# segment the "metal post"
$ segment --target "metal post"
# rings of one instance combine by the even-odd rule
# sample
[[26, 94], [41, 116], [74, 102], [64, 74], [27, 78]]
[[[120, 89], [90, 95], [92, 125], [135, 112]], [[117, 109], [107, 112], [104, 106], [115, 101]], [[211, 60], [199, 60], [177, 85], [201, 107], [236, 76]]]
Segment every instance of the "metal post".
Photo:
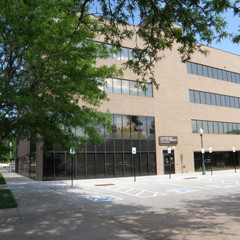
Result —
[[234, 154], [234, 162], [235, 174], [236, 172], [236, 168], [235, 155], [235, 151]]
[[12, 143], [11, 142], [9, 143], [10, 149], [10, 174], [12, 169], [11, 163], [12, 159], [12, 151], [11, 146], [12, 148]]
[[199, 131], [200, 132], [201, 142], [202, 156], [202, 166], [203, 170], [202, 174], [205, 175], [206, 174], [205, 171], [205, 164], [204, 157], [203, 142], [202, 137], [203, 133], [203, 129], [201, 127]]
[[169, 179], [171, 179], [171, 154], [169, 154], [169, 165], [170, 163], [169, 167], [170, 165], [169, 175]]
[[71, 185], [73, 189], [73, 173], [74, 175], [73, 170], [73, 153], [72, 156], [72, 180]]
[[136, 154], [133, 154], [134, 168], [134, 182], [136, 182], [136, 167], [135, 159], [134, 155]]

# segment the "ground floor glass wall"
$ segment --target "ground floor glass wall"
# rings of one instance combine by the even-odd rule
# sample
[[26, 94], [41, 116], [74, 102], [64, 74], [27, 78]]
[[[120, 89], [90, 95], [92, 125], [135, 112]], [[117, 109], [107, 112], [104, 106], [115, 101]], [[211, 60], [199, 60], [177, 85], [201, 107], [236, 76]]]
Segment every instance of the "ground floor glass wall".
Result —
[[[76, 153], [73, 157], [66, 151], [57, 152], [49, 151], [44, 154], [43, 175], [43, 180], [50, 180], [71, 179], [72, 173], [72, 160], [73, 162], [73, 177], [77, 179], [123, 177], [134, 176], [134, 166], [136, 175], [152, 175], [156, 174], [156, 146], [155, 139], [154, 118], [152, 117], [117, 115], [112, 115], [112, 133], [107, 133], [103, 128], [101, 131], [105, 139], [105, 143], [95, 146], [88, 144], [86, 150], [81, 154]], [[132, 147], [136, 147], [138, 154], [132, 155]]]

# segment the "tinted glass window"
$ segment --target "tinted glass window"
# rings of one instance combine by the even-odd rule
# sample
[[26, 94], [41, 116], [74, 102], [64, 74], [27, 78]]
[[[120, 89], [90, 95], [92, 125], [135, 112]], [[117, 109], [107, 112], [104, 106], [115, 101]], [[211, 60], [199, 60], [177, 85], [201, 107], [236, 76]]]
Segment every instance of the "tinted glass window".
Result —
[[213, 68], [212, 67], [208, 67], [208, 74], [210, 78], [213, 78]]
[[200, 92], [196, 91], [195, 92], [195, 101], [196, 103], [200, 103]]
[[191, 65], [193, 65], [189, 62], [186, 63], [187, 67], [187, 73], [193, 74], [192, 73]]
[[224, 133], [223, 124], [224, 123], [220, 122], [218, 124], [219, 130], [219, 134], [223, 134]]
[[228, 96], [226, 96], [226, 107], [230, 107], [230, 97]]
[[223, 70], [222, 69], [222, 74], [223, 80], [227, 81], [227, 72]]
[[203, 76], [203, 72], [202, 65], [198, 64], [197, 66], [198, 70], [198, 75]]
[[232, 82], [236, 83], [235, 73], [232, 73], [231, 75], [232, 79]]
[[234, 98], [235, 104], [235, 108], [239, 108], [239, 99], [238, 98]]
[[232, 123], [228, 123], [228, 132], [229, 134], [233, 134], [233, 124]]
[[113, 79], [113, 92], [116, 93], [121, 94], [121, 83], [122, 81], [118, 79]]
[[192, 126], [192, 133], [198, 133], [197, 126], [197, 121], [195, 120], [191, 120]]
[[235, 104], [234, 97], [230, 97], [230, 103], [232, 108], [235, 108]]
[[240, 134], [240, 124], [238, 122], [237, 127], [238, 129], [237, 134]]
[[199, 133], [199, 129], [202, 128], [203, 130], [202, 121], [198, 120], [197, 121], [197, 129]]
[[152, 117], [147, 117], [147, 127], [148, 135], [148, 139], [155, 139], [155, 127], [154, 118]]
[[136, 86], [135, 88], [136, 82], [130, 81], [130, 95], [138, 96], [137, 95], [137, 91], [138, 93]]
[[223, 80], [222, 71], [223, 70], [218, 69], [218, 79]]
[[194, 91], [193, 90], [189, 90], [189, 98], [190, 102], [194, 102]]
[[205, 93], [204, 92], [200, 92], [201, 103], [204, 104], [206, 104]]
[[235, 123], [233, 123], [233, 134], [237, 134], [237, 124]]
[[219, 133], [218, 128], [218, 122], [213, 122], [213, 124], [214, 134], [218, 134]]
[[228, 123], [223, 123], [224, 129], [224, 134], [228, 134]]
[[212, 105], [216, 105], [216, 95], [215, 94], [211, 94], [211, 101]]
[[218, 79], [218, 74], [217, 69], [213, 68], [213, 78]]
[[153, 97], [152, 90], [152, 84], [146, 84], [147, 91], [146, 92], [146, 97]]
[[130, 93], [130, 88], [129, 81], [123, 80], [122, 81], [122, 94], [124, 94], [129, 95]]
[[147, 139], [147, 118], [145, 117], [140, 117], [138, 118], [139, 122], [139, 129], [140, 139]]
[[131, 123], [130, 116], [125, 116], [124, 114], [123, 119], [123, 138], [126, 139], [130, 139], [130, 127]]
[[229, 82], [233, 81], [232, 80], [231, 76], [231, 72], [227, 72], [227, 77]]
[[208, 77], [208, 68], [206, 66], [202, 66], [203, 70], [203, 76]]
[[113, 127], [114, 137], [117, 138], [122, 138], [122, 116], [120, 115], [113, 115], [114, 123]]
[[211, 105], [211, 97], [210, 93], [207, 93], [205, 94], [206, 98], [206, 104]]
[[106, 79], [105, 93], [106, 92], [112, 93], [113, 90], [112, 85], [112, 79], [108, 78], [110, 79]]
[[128, 53], [129, 59], [132, 59], [132, 49], [128, 49]]
[[209, 134], [213, 134], [214, 133], [213, 128], [213, 122], [209, 121], [208, 124], [208, 130]]
[[197, 75], [197, 64], [193, 63], [192, 64], [192, 73], [196, 75]]
[[226, 106], [225, 96], [223, 95], [221, 95], [221, 106], [225, 106], [224, 107]]
[[138, 92], [138, 96], [144, 96], [145, 98], [145, 92], [139, 85]]
[[121, 60], [124, 61], [128, 61], [128, 50], [129, 49], [122, 47], [121, 52]]
[[236, 81], [239, 85], [240, 83], [240, 75], [238, 74], [235, 75]]
[[217, 94], [216, 95], [216, 100], [217, 106], [221, 106], [221, 98], [220, 100], [221, 96]]
[[204, 133], [208, 133], [208, 122], [206, 121], [202, 121]]
[[120, 51], [116, 52], [118, 53], [113, 53], [113, 57], [111, 58], [118, 60], [122, 59], [120, 57]]

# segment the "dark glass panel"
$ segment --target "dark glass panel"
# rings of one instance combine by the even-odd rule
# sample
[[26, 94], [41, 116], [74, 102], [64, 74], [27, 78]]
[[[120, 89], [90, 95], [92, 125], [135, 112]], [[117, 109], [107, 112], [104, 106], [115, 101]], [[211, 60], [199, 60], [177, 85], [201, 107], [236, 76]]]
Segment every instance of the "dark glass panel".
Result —
[[134, 166], [136, 167], [132, 170], [135, 170], [135, 176], [139, 176], [140, 174], [140, 154], [138, 153], [134, 154], [133, 155], [133, 166]]
[[106, 155], [106, 177], [114, 177], [114, 154], [108, 153]]
[[130, 83], [129, 85], [130, 82], [126, 80], [122, 80], [122, 94], [129, 95], [130, 95]]
[[103, 139], [105, 135], [104, 134], [104, 127], [102, 126], [97, 126], [97, 130], [99, 134]]
[[218, 123], [219, 133], [220, 134], [224, 134], [224, 131], [223, 124], [224, 123], [220, 122]]
[[56, 181], [58, 179], [65, 179], [66, 172], [65, 165], [65, 154], [63, 153], [57, 153], [59, 154], [55, 154], [55, 177]]
[[141, 151], [148, 151], [148, 144], [147, 140], [141, 140], [140, 143], [140, 147]]
[[53, 153], [49, 154], [51, 153], [44, 153], [43, 160], [44, 161], [43, 166], [43, 179], [46, 180], [53, 180], [54, 178], [54, 155]]
[[[72, 177], [72, 173], [75, 179], [76, 178], [75, 171], [75, 155], [67, 154], [66, 154], [66, 178], [64, 179], [71, 179]], [[73, 170], [72, 167], [72, 157], [73, 159]]]
[[127, 176], [132, 176], [132, 154], [128, 153], [130, 154], [124, 153], [124, 164], [123, 162], [124, 170], [124, 174], [125, 178]]
[[115, 165], [116, 172], [115, 176], [118, 177], [122, 177], [123, 175], [123, 154], [121, 153], [116, 153], [115, 155], [115, 159], [116, 167]]
[[97, 177], [100, 178], [104, 178], [105, 176], [105, 154], [103, 153], [99, 153], [95, 156], [97, 156]]
[[213, 122], [214, 134], [218, 134], [219, 133], [218, 126], [218, 122]]
[[230, 107], [230, 97], [228, 96], [226, 96], [226, 107]]
[[152, 98], [153, 97], [152, 84], [146, 84], [147, 89], [146, 93], [146, 97], [148, 97]]
[[139, 127], [140, 123], [138, 117], [136, 116], [131, 116], [131, 133], [132, 139], [139, 139]]
[[132, 140], [132, 147], [136, 147], [136, 152], [139, 152], [140, 150], [140, 144], [139, 140]]
[[86, 167], [85, 158], [85, 154], [77, 154], [76, 170], [77, 174], [77, 178], [80, 179], [85, 179], [86, 177]]
[[229, 133], [228, 128], [228, 123], [224, 122], [226, 123], [223, 123], [224, 129], [224, 134], [228, 134]]
[[238, 122], [237, 127], [238, 129], [237, 133], [240, 134], [240, 124]]
[[112, 139], [107, 139], [106, 142], [106, 151], [114, 151], [114, 140]]
[[124, 140], [124, 151], [126, 152], [127, 151], [131, 151], [131, 140]]
[[220, 95], [221, 97], [221, 106], [226, 107], [226, 100], [224, 95]]
[[137, 95], [138, 90], [136, 86], [136, 82], [132, 81], [130, 81], [130, 95], [138, 96]]
[[155, 127], [154, 118], [152, 117], [147, 117], [147, 127], [148, 135], [148, 139], [155, 139]]
[[87, 178], [95, 178], [95, 154], [89, 153], [87, 155]]
[[97, 147], [97, 151], [105, 151], [105, 141], [104, 143], [98, 144]]
[[155, 151], [156, 150], [155, 145], [155, 140], [149, 140], [148, 145], [149, 143], [149, 151]]
[[91, 152], [95, 151], [95, 145], [93, 145], [89, 143], [87, 145], [87, 151], [93, 151]]
[[192, 126], [192, 133], [198, 133], [197, 126], [197, 121], [195, 120], [191, 120]]
[[121, 92], [122, 85], [121, 87], [121, 80], [117, 79], [113, 79], [113, 93], [121, 94], [122, 90]]
[[114, 131], [114, 138], [122, 139], [122, 116], [120, 115], [113, 115]]
[[155, 153], [149, 153], [149, 175], [155, 175], [156, 173], [156, 160]]
[[138, 117], [139, 123], [139, 131], [140, 139], [147, 139], [147, 118], [145, 117]]
[[126, 139], [130, 139], [130, 129], [131, 121], [130, 116], [123, 115], [123, 138]]
[[235, 77], [236, 79], [236, 83], [240, 84], [240, 75], [238, 74], [236, 74]]
[[194, 103], [194, 91], [193, 90], [189, 90], [189, 98], [190, 102]]
[[195, 103], [200, 103], [200, 92], [199, 91], [195, 91]]
[[235, 134], [239, 133], [238, 132], [237, 124], [235, 123], [233, 123], [233, 132], [231, 133]]
[[186, 63], [187, 67], [187, 73], [192, 74], [191, 62], [188, 62]]
[[207, 93], [205, 94], [206, 98], [206, 104], [211, 105], [211, 97], [210, 93]]
[[123, 151], [123, 140], [121, 139], [118, 140], [117, 138], [115, 141], [115, 151]]
[[213, 128], [213, 122], [212, 121], [208, 121], [208, 130], [209, 134], [213, 134], [214, 133]]
[[200, 92], [201, 104], [206, 104], [205, 92]]
[[113, 79], [110, 78], [106, 79], [106, 83], [107, 83], [104, 89], [106, 91], [104, 92], [112, 93], [113, 89], [112, 84], [112, 80]]
[[148, 154], [146, 153], [142, 153], [141, 156], [141, 175], [148, 175]]
[[113, 122], [113, 115], [111, 116], [112, 120], [111, 118], [112, 125], [111, 130], [112, 131], [108, 132], [105, 130], [105, 138], [114, 138], [114, 134], [115, 130], [116, 130], [114, 125]]
[[212, 93], [211, 94], [211, 101], [212, 105], [215, 105], [216, 107], [216, 95]]

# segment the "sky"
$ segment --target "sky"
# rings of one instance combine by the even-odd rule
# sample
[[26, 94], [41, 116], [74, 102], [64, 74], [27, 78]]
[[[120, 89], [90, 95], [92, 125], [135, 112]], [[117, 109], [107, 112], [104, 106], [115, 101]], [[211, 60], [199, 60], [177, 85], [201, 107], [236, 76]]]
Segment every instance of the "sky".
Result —
[[[240, 55], [240, 44], [233, 44], [230, 39], [225, 39], [220, 43], [213, 43], [210, 45], [209, 46], [226, 51], [232, 53], [239, 55]], [[229, 11], [223, 15], [228, 23], [228, 27], [225, 29], [230, 33], [237, 33], [239, 28], [238, 27], [240, 24], [240, 19], [238, 16], [234, 17], [233, 16], [233, 12], [231, 11]]]

